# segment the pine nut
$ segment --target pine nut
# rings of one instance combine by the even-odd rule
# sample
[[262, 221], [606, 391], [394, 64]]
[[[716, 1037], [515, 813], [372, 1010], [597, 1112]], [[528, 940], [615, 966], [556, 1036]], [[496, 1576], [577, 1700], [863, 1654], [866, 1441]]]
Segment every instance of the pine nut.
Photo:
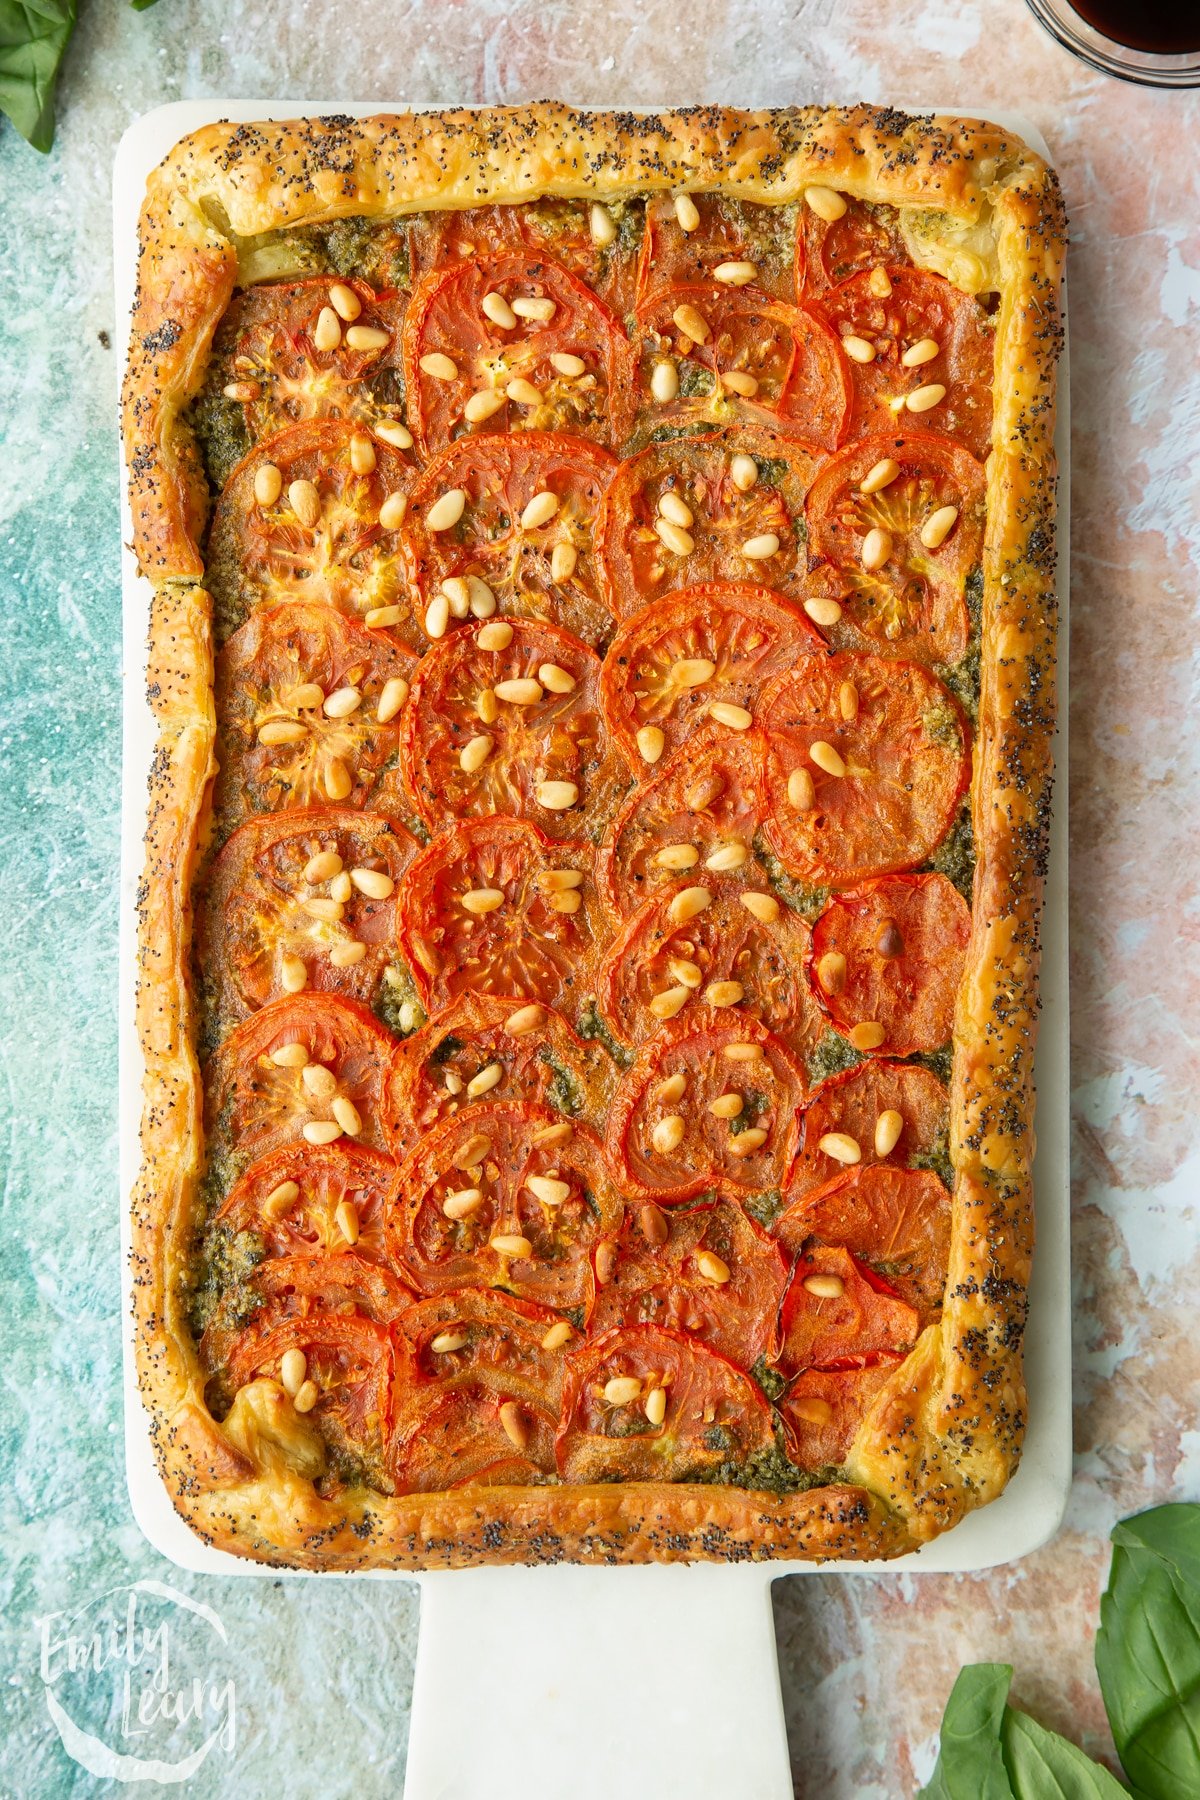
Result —
[[541, 390], [524, 378], [518, 377], [509, 381], [505, 390], [507, 398], [517, 404], [531, 408], [541, 406], [543, 398]]
[[442, 1210], [445, 1217], [457, 1221], [472, 1216], [483, 1205], [484, 1195], [481, 1189], [476, 1186], [449, 1193], [442, 1202]]
[[683, 303], [675, 309], [672, 316], [677, 329], [694, 343], [702, 345], [708, 343], [711, 333], [706, 320], [691, 303]]
[[225, 398], [245, 404], [251, 403], [261, 397], [261, 385], [255, 381], [235, 381], [225, 386], [222, 391]]
[[755, 918], [764, 923], [773, 923], [779, 918], [780, 903], [774, 896], [758, 891], [743, 892], [739, 897], [741, 903]]
[[939, 548], [953, 529], [959, 515], [958, 508], [952, 505], [947, 505], [934, 511], [922, 526], [920, 533], [920, 540], [923, 546], [931, 550]]
[[300, 741], [307, 736], [307, 727], [297, 722], [281, 721], [268, 721], [259, 728], [256, 735], [257, 742], [267, 747], [273, 747]]
[[282, 959], [280, 967], [280, 982], [285, 993], [295, 993], [303, 991], [307, 985], [307, 968], [301, 959], [289, 956]]
[[654, 1248], [661, 1248], [668, 1240], [670, 1232], [669, 1222], [664, 1212], [654, 1202], [647, 1202], [640, 1208], [639, 1221], [645, 1240]]
[[[360, 1222], [357, 1209], [352, 1201], [344, 1197], [335, 1211], [335, 1221], [344, 1240], [352, 1246], [357, 1243], [360, 1235]], [[349, 1105], [349, 1101], [343, 1104]]]
[[582, 870], [568, 867], [546, 869], [540, 872], [537, 879], [537, 884], [542, 891], [551, 892], [576, 889], [582, 885], [584, 875]]
[[676, 1071], [658, 1083], [654, 1091], [654, 1100], [661, 1105], [672, 1105], [681, 1099], [687, 1088], [687, 1075], [681, 1071]]
[[729, 1281], [731, 1272], [727, 1263], [713, 1252], [703, 1249], [697, 1253], [696, 1260], [698, 1271], [704, 1279], [713, 1283], [723, 1285]]
[[759, 1060], [763, 1054], [761, 1045], [751, 1042], [733, 1042], [724, 1046], [723, 1055], [729, 1060], [737, 1062], [749, 1062]]
[[449, 626], [450, 618], [450, 606], [447, 597], [439, 592], [431, 600], [426, 610], [424, 621], [424, 627], [428, 636], [435, 641], [440, 640], [445, 634]]
[[823, 627], [831, 627], [841, 619], [842, 609], [840, 603], [830, 598], [815, 596], [804, 601], [804, 610], [815, 623]]
[[376, 452], [371, 438], [362, 433], [355, 433], [350, 440], [349, 455], [352, 472], [358, 475], [365, 475], [373, 472], [376, 466]]
[[518, 1037], [538, 1028], [546, 1021], [546, 1010], [539, 1004], [531, 1003], [514, 1011], [505, 1022], [505, 1029], [510, 1035]]
[[712, 272], [714, 279], [723, 285], [737, 287], [748, 285], [757, 278], [757, 269], [754, 263], [747, 261], [728, 261], [717, 265]]
[[863, 541], [861, 551], [861, 560], [863, 568], [869, 572], [874, 572], [883, 567], [892, 555], [893, 541], [890, 533], [881, 528], [875, 527], [868, 531]]
[[476, 709], [479, 719], [486, 725], [493, 725], [499, 717], [500, 704], [493, 689], [486, 688], [481, 690], [477, 698]]
[[368, 898], [376, 900], [386, 900], [392, 896], [395, 886], [393, 878], [384, 872], [357, 866], [350, 871], [350, 879], [354, 886]]
[[330, 1110], [341, 1129], [349, 1138], [357, 1137], [363, 1129], [361, 1116], [357, 1108], [350, 1099], [344, 1096], [338, 1096], [332, 1101]]
[[851, 334], [843, 337], [841, 341], [844, 352], [857, 364], [864, 365], [872, 363], [876, 356], [875, 346], [867, 340], [857, 335]]
[[321, 503], [319, 493], [316, 487], [310, 480], [299, 479], [289, 483], [288, 494], [289, 503], [299, 523], [307, 529], [313, 528], [321, 517]]
[[883, 489], [892, 483], [901, 472], [898, 462], [891, 458], [884, 458], [874, 464], [859, 485], [859, 491], [864, 495], [871, 495]]
[[307, 1048], [301, 1043], [295, 1042], [282, 1045], [271, 1054], [270, 1060], [275, 1067], [303, 1069], [307, 1066], [309, 1060]]
[[278, 499], [282, 490], [282, 474], [275, 464], [266, 461], [257, 468], [254, 478], [254, 493], [257, 503], [264, 507], [273, 505]]
[[503, 1403], [499, 1409], [499, 1420], [506, 1436], [517, 1451], [526, 1449], [529, 1437], [529, 1429], [517, 1403], [511, 1400]]
[[436, 533], [450, 529], [459, 522], [464, 512], [467, 496], [465, 490], [453, 488], [448, 490], [435, 501], [426, 514], [425, 523], [428, 530]]
[[608, 209], [599, 202], [593, 202], [590, 208], [589, 221], [590, 234], [594, 243], [602, 247], [610, 245], [617, 236], [617, 225]]
[[309, 1144], [316, 1146], [325, 1146], [340, 1139], [343, 1134], [340, 1125], [333, 1121], [307, 1121], [302, 1129], [302, 1135]]
[[843, 1296], [845, 1284], [841, 1277], [831, 1274], [815, 1274], [805, 1278], [803, 1282], [804, 1288], [818, 1298], [837, 1298]]
[[665, 1389], [656, 1385], [646, 1396], [644, 1403], [644, 1411], [647, 1422], [656, 1428], [664, 1423], [667, 1406], [667, 1394]]
[[330, 880], [342, 871], [344, 861], [338, 853], [331, 851], [321, 851], [312, 856], [306, 864], [303, 872], [304, 880], [308, 883], [314, 885]]
[[636, 735], [636, 741], [639, 753], [644, 761], [649, 764], [657, 763], [663, 753], [665, 745], [665, 735], [659, 727], [651, 725], [640, 727]]
[[609, 1285], [615, 1276], [617, 1261], [617, 1246], [610, 1240], [602, 1240], [596, 1247], [594, 1262], [594, 1270], [597, 1283], [602, 1287]]
[[741, 554], [749, 560], [756, 561], [768, 560], [779, 552], [780, 540], [774, 532], [755, 535], [741, 545]]
[[541, 1348], [548, 1351], [552, 1351], [561, 1347], [570, 1342], [574, 1335], [573, 1327], [564, 1319], [550, 1326], [541, 1341]]
[[482, 423], [503, 408], [507, 402], [505, 393], [498, 389], [484, 389], [476, 392], [470, 396], [464, 404], [463, 415], [468, 423]]
[[413, 443], [412, 433], [399, 420], [381, 419], [376, 421], [373, 428], [376, 436], [389, 445], [402, 450], [411, 448]]
[[559, 509], [559, 497], [550, 491], [542, 491], [531, 498], [522, 511], [520, 519], [521, 527], [526, 530], [536, 529], [548, 523], [555, 516]]
[[576, 678], [559, 665], [552, 663], [543, 663], [538, 670], [538, 678], [545, 689], [553, 693], [564, 694], [572, 692], [577, 685]]
[[500, 1084], [504, 1075], [504, 1066], [498, 1061], [493, 1061], [480, 1070], [466, 1085], [466, 1094], [468, 1099], [476, 1099], [491, 1091]]
[[465, 619], [469, 614], [470, 591], [466, 578], [461, 577], [450, 577], [442, 581], [440, 591], [445, 596], [451, 616], [459, 620]]
[[295, 1180], [285, 1180], [279, 1184], [266, 1196], [261, 1205], [261, 1212], [268, 1220], [274, 1222], [286, 1215], [300, 1195], [300, 1186]]
[[867, 285], [872, 295], [877, 298], [889, 298], [893, 290], [890, 278], [885, 268], [881, 266], [875, 266], [870, 272]]
[[371, 629], [384, 629], [398, 624], [404, 615], [399, 604], [369, 609], [364, 618], [364, 624]]
[[341, 969], [357, 966], [365, 958], [367, 951], [366, 943], [356, 940], [348, 940], [332, 947], [329, 952], [329, 962], [334, 968]]
[[523, 296], [513, 299], [512, 310], [520, 318], [539, 323], [547, 323], [552, 320], [557, 309], [555, 302], [547, 296]]
[[704, 978], [699, 965], [688, 959], [671, 957], [668, 962], [669, 972], [677, 983], [691, 990], [698, 988]]
[[335, 898], [311, 897], [301, 901], [301, 909], [311, 917], [326, 923], [339, 923], [344, 915], [344, 904]]
[[353, 324], [345, 331], [345, 343], [355, 351], [366, 352], [383, 349], [389, 342], [389, 333], [381, 328]]
[[391, 677], [383, 684], [376, 710], [376, 721], [381, 724], [389, 723], [402, 708], [408, 696], [409, 684], [404, 677]]
[[328, 353], [337, 349], [342, 341], [342, 326], [336, 311], [331, 306], [324, 306], [320, 311], [313, 332], [313, 343], [319, 352]]
[[577, 564], [577, 553], [573, 544], [561, 542], [554, 546], [551, 556], [551, 578], [557, 585], [570, 579], [574, 572]]
[[677, 397], [679, 389], [678, 373], [674, 363], [667, 360], [661, 360], [655, 363], [651, 376], [650, 389], [653, 400], [660, 404], [670, 403]]
[[658, 512], [664, 518], [685, 529], [690, 528], [694, 522], [694, 516], [691, 510], [674, 490], [668, 489], [660, 496], [658, 503]]
[[584, 359], [572, 353], [560, 352], [553, 352], [549, 359], [552, 366], [557, 372], [568, 378], [578, 378], [586, 372], [586, 364]]
[[691, 233], [699, 227], [700, 215], [693, 199], [686, 193], [679, 193], [674, 196], [674, 211], [679, 226], [686, 233]]
[[847, 1034], [850, 1042], [855, 1049], [864, 1052], [879, 1048], [883, 1044], [886, 1034], [884, 1027], [878, 1021], [863, 1021], [851, 1028]]
[[479, 620], [486, 620], [496, 612], [497, 602], [494, 592], [488, 584], [476, 575], [466, 576], [469, 610], [473, 617]]
[[389, 493], [381, 504], [379, 512], [379, 523], [382, 528], [389, 531], [396, 530], [402, 523], [407, 513], [407, 495], [396, 490]]
[[491, 1142], [484, 1134], [472, 1133], [459, 1148], [453, 1159], [453, 1166], [458, 1169], [472, 1169], [481, 1164], [490, 1153], [492, 1148]]
[[672, 554], [680, 556], [689, 556], [695, 548], [694, 538], [688, 531], [660, 516], [655, 522], [655, 530], [660, 540]]
[[457, 365], [448, 355], [438, 352], [430, 352], [420, 357], [419, 368], [433, 379], [444, 382], [454, 381], [458, 375]]
[[744, 1109], [743, 1095], [736, 1092], [726, 1092], [709, 1102], [708, 1110], [712, 1116], [721, 1119], [732, 1119], [738, 1117]]
[[710, 984], [704, 993], [705, 1002], [714, 1008], [723, 1008], [739, 1004], [744, 997], [745, 991], [743, 983], [733, 980], [725, 980]]
[[454, 1070], [448, 1070], [445, 1074], [443, 1084], [446, 1092], [456, 1098], [463, 1090], [464, 1084], [460, 1076]]
[[757, 395], [759, 387], [758, 379], [743, 371], [732, 370], [721, 373], [721, 384], [725, 390], [745, 398], [752, 398]]
[[861, 1158], [861, 1151], [857, 1140], [847, 1134], [837, 1132], [825, 1133], [819, 1140], [818, 1148], [824, 1153], [840, 1163], [847, 1165], [857, 1164]]
[[329, 888], [329, 895], [332, 900], [343, 905], [352, 898], [352, 886], [349, 876], [343, 872], [338, 874], [331, 880]]
[[578, 802], [579, 794], [578, 786], [570, 781], [548, 780], [537, 784], [535, 794], [539, 804], [547, 810], [557, 812], [568, 810]]
[[859, 708], [859, 692], [853, 681], [847, 680], [840, 684], [838, 697], [840, 714], [843, 720], [849, 723], [857, 719]]
[[922, 414], [932, 409], [944, 400], [947, 390], [944, 384], [933, 383], [918, 388], [907, 395], [905, 399], [907, 410], [916, 414]]
[[635, 1377], [615, 1377], [608, 1380], [604, 1389], [604, 1397], [607, 1403], [614, 1406], [624, 1406], [639, 1398], [642, 1392], [642, 1381]]
[[570, 1120], [564, 1120], [549, 1126], [541, 1128], [533, 1133], [530, 1141], [534, 1146], [546, 1147], [558, 1145], [571, 1140], [574, 1134], [574, 1126]]
[[307, 1373], [307, 1360], [303, 1351], [293, 1347], [284, 1352], [281, 1361], [280, 1381], [285, 1391], [293, 1400], [304, 1383]]
[[689, 788], [684, 797], [685, 807], [692, 812], [700, 812], [708, 809], [724, 791], [725, 783], [721, 776], [712, 773], [695, 783]]
[[816, 802], [815, 787], [811, 776], [805, 767], [796, 767], [788, 777], [787, 796], [790, 805], [797, 811], [808, 811], [814, 809]]
[[725, 1147], [725, 1153], [738, 1160], [747, 1158], [763, 1147], [767, 1140], [768, 1134], [767, 1130], [761, 1127], [749, 1127], [736, 1136], [731, 1136]]
[[302, 683], [289, 691], [287, 696], [289, 704], [298, 710], [312, 710], [321, 705], [324, 698], [324, 690], [318, 682]]
[[465, 910], [476, 916], [484, 915], [496, 910], [503, 905], [505, 898], [503, 890], [492, 888], [484, 888], [469, 891], [462, 896], [462, 904]]
[[708, 907], [713, 897], [711, 890], [702, 886], [692, 886], [680, 890], [670, 902], [669, 915], [672, 923], [678, 924], [687, 922]]
[[362, 310], [361, 300], [353, 288], [343, 283], [333, 283], [329, 291], [329, 301], [341, 320], [347, 323], [352, 323], [359, 318]]
[[730, 466], [731, 479], [735, 488], [740, 492], [748, 492], [754, 487], [758, 479], [758, 466], [754, 459], [748, 455], [739, 453], [733, 456]]
[[847, 209], [847, 201], [842, 194], [825, 185], [814, 185], [804, 189], [804, 198], [811, 211], [827, 223], [833, 223], [843, 217]]
[[685, 1122], [681, 1115], [673, 1114], [664, 1117], [653, 1127], [652, 1142], [655, 1151], [664, 1155], [673, 1153], [682, 1142], [685, 1129]]
[[362, 696], [358, 687], [346, 686], [336, 690], [327, 696], [323, 704], [323, 711], [328, 718], [338, 719], [348, 717], [357, 710], [361, 704]]
[[712, 660], [704, 658], [682, 658], [675, 661], [670, 670], [670, 678], [673, 684], [682, 688], [691, 689], [703, 685], [711, 680], [716, 671], [716, 665]]
[[517, 322], [517, 317], [513, 309], [503, 295], [495, 291], [489, 291], [481, 301], [481, 310], [490, 321], [505, 330], [513, 329]]
[[901, 365], [907, 368], [919, 367], [935, 359], [941, 351], [937, 341], [930, 337], [926, 337], [913, 344], [901, 354]]
[[817, 740], [810, 746], [809, 755], [814, 764], [832, 777], [839, 778], [846, 776], [846, 763], [834, 747], [823, 740]]
[[743, 867], [749, 859], [749, 851], [744, 844], [734, 842], [720, 846], [705, 859], [705, 868], [718, 873], [731, 872]]
[[460, 769], [465, 773], [472, 774], [478, 771], [487, 759], [493, 747], [493, 739], [486, 734], [480, 734], [472, 737], [460, 752], [459, 759]]
[[897, 1145], [903, 1130], [903, 1118], [899, 1111], [888, 1109], [879, 1114], [876, 1123], [874, 1137], [874, 1144], [876, 1155], [881, 1158], [886, 1158]]
[[293, 1398], [293, 1406], [295, 1411], [300, 1414], [306, 1414], [314, 1409], [320, 1397], [320, 1389], [313, 1380], [305, 1380]]
[[817, 965], [818, 982], [826, 993], [836, 996], [844, 990], [847, 972], [847, 962], [844, 954], [836, 951], [829, 951], [822, 956]]
[[570, 1196], [570, 1184], [564, 1181], [546, 1176], [531, 1175], [525, 1182], [526, 1189], [542, 1204], [553, 1207], [561, 1206]]
[[479, 647], [487, 651], [500, 651], [507, 648], [511, 643], [513, 635], [512, 625], [504, 620], [498, 620], [484, 626], [477, 635], [476, 641]]
[[718, 723], [738, 732], [749, 729], [752, 723], [752, 715], [747, 709], [725, 701], [718, 701], [713, 703], [709, 709], [709, 716]]
[[532, 1247], [529, 1240], [524, 1235], [503, 1233], [493, 1237], [490, 1241], [490, 1246], [498, 1255], [511, 1259], [528, 1259], [532, 1253]]
[[468, 1335], [464, 1332], [447, 1331], [440, 1333], [433, 1338], [430, 1344], [430, 1350], [436, 1354], [451, 1354], [465, 1347], [469, 1341]]
[[700, 853], [696, 846], [685, 844], [664, 846], [655, 856], [655, 862], [657, 866], [674, 871], [681, 871], [693, 867], [699, 861]]

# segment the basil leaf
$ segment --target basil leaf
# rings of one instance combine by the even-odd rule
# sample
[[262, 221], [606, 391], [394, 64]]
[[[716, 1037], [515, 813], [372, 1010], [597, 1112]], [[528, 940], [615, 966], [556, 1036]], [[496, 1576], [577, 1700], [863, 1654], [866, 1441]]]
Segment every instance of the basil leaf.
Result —
[[36, 150], [49, 151], [54, 137], [54, 98], [60, 64], [76, 23], [76, 0], [0, 0], [0, 109], [20, 133]]
[[1006, 1706], [1001, 1734], [1004, 1755], [1016, 1800], [1130, 1800], [1126, 1789], [1103, 1767], [1093, 1762], [1076, 1746], [1020, 1712]]
[[929, 1783], [917, 1800], [1019, 1800], [1010, 1782], [1002, 1754], [1000, 1736], [1012, 1674], [1010, 1665], [980, 1664], [963, 1667], [949, 1696], [942, 1722], [938, 1762]]
[[1108, 1587], [1102, 1599], [1095, 1655], [1097, 1672], [1113, 1735], [1124, 1769], [1145, 1800], [1185, 1800], [1200, 1794], [1200, 1506], [1179, 1504], [1156, 1507], [1117, 1525], [1112, 1532], [1114, 1550]]

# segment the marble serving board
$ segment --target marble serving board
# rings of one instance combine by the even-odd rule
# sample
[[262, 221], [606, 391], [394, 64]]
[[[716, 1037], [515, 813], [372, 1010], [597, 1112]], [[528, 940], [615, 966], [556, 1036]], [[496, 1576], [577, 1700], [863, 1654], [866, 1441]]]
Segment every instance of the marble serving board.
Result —
[[[496, 1569], [430, 1573], [381, 1572], [370, 1579], [419, 1581], [422, 1603], [405, 1789], [406, 1800], [522, 1800], [539, 1782], [570, 1783], [574, 1800], [729, 1800], [785, 1800], [793, 1793], [778, 1681], [769, 1584], [780, 1575], [813, 1573], [823, 1565], [791, 1562], [734, 1566]], [[1037, 1238], [1026, 1339], [1029, 1421], [1021, 1467], [1002, 1496], [919, 1552], [888, 1563], [837, 1564], [840, 1574], [975, 1571], [1012, 1561], [1046, 1544], [1063, 1519], [1071, 1478], [1067, 917], [1066, 821], [1059, 807], [1052, 820], [1044, 931], [1035, 1184]], [[156, 733], [144, 682], [150, 595], [128, 548], [132, 523], [122, 494], [123, 786], [120, 922], [120, 1142], [125, 1329], [123, 1348], [127, 1477], [132, 1510], [147, 1540], [173, 1564], [212, 1575], [299, 1575], [256, 1564], [203, 1544], [177, 1514], [159, 1477], [134, 1368], [128, 1198], [138, 1169], [142, 1062], [135, 1026], [136, 886], [141, 874], [147, 779]], [[147, 176], [181, 137], [211, 121], [386, 111], [380, 102], [187, 101], [161, 107], [135, 122], [120, 142], [114, 173], [115, 318], [122, 371], [136, 276], [137, 218]], [[1060, 693], [1067, 693], [1069, 362], [1063, 350], [1058, 409]], [[610, 1731], [598, 1722], [594, 1701], [620, 1671], [621, 1715]], [[1018, 115], [989, 109], [986, 115], [1049, 155], [1039, 133]], [[1065, 707], [1056, 738], [1056, 763], [1066, 769]]]

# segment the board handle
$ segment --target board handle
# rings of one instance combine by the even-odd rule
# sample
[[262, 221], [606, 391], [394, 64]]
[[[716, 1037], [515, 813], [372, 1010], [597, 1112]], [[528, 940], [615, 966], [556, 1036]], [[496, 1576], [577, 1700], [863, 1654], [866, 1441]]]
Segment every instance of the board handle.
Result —
[[790, 1800], [793, 1793], [778, 1676], [769, 1576], [764, 1568], [699, 1566], [628, 1568], [502, 1568], [424, 1575], [404, 1800], [525, 1800], [537, 1793], [569, 1795], [576, 1800]]

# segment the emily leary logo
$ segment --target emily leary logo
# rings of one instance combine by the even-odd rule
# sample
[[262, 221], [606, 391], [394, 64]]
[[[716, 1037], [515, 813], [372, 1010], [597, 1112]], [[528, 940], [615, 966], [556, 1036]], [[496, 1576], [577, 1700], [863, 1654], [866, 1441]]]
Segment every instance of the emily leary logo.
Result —
[[72, 1614], [56, 1613], [39, 1619], [40, 1667], [48, 1712], [69, 1757], [94, 1776], [123, 1783], [179, 1784], [192, 1778], [211, 1755], [232, 1756], [236, 1742], [235, 1684], [226, 1671], [229, 1662], [227, 1632], [219, 1615], [207, 1605], [158, 1581], [146, 1579], [111, 1590]]

